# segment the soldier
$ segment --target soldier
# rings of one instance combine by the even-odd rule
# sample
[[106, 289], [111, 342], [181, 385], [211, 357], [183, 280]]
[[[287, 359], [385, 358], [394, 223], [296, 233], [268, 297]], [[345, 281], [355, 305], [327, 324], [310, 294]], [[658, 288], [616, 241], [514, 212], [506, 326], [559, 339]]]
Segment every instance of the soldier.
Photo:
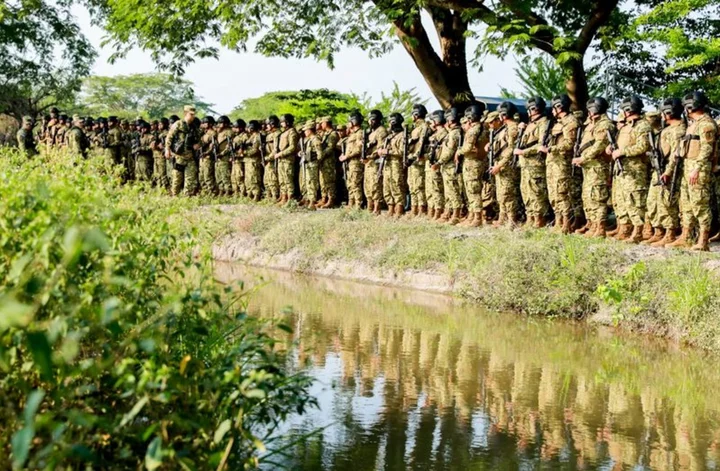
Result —
[[132, 181], [134, 178], [134, 171], [135, 167], [134, 156], [131, 151], [132, 147], [133, 137], [130, 127], [130, 123], [127, 119], [123, 119], [120, 124], [120, 131], [122, 138], [122, 144], [120, 147], [122, 162], [125, 168], [124, 181]]
[[432, 170], [436, 171], [440, 170], [442, 174], [445, 204], [445, 211], [442, 216], [441, 220], [446, 221], [451, 225], [455, 225], [459, 223], [462, 204], [457, 172], [456, 171], [456, 154], [462, 139], [462, 132], [459, 126], [460, 117], [457, 108], [450, 108], [445, 114], [446, 127], [448, 134], [439, 149], [439, 154], [438, 161], [432, 166]]
[[200, 141], [201, 145], [201, 149], [199, 153], [199, 170], [200, 189], [203, 194], [208, 195], [217, 195], [217, 189], [215, 175], [215, 165], [216, 155], [218, 148], [217, 133], [214, 129], [215, 121], [212, 116], [206, 116], [200, 121], [201, 136]]
[[425, 106], [421, 104], [415, 104], [412, 112], [413, 122], [413, 127], [408, 145], [408, 164], [407, 175], [410, 198], [411, 212], [412, 216], [419, 216], [427, 213], [426, 182], [426, 166], [427, 156], [429, 149], [429, 142], [432, 131], [429, 125], [426, 121], [427, 114], [427, 110]]
[[171, 195], [178, 196], [182, 190], [186, 196], [196, 195], [198, 183], [198, 168], [195, 159], [195, 152], [199, 150], [201, 146], [199, 142], [199, 132], [197, 127], [194, 123], [196, 119], [196, 108], [187, 104], [184, 108], [184, 118], [173, 123], [167, 137], [165, 145], [166, 159], [173, 161], [173, 175], [171, 187]]
[[[620, 185], [620, 191], [616, 193], [621, 200], [622, 213], [617, 215], [618, 223], [625, 228], [615, 236], [615, 240], [626, 240], [632, 243], [638, 243], [642, 241], [643, 227], [645, 223], [645, 215], [647, 199], [649, 169], [647, 163], [647, 155], [650, 150], [651, 144], [647, 136], [652, 133], [652, 129], [646, 120], [642, 119], [641, 115], [644, 105], [638, 96], [632, 96], [622, 102], [621, 107], [625, 115], [626, 124], [618, 134], [616, 150], [612, 151], [615, 171], [615, 183]], [[628, 230], [632, 227], [632, 233]]]
[[155, 184], [163, 188], [168, 189], [169, 187], [169, 181], [166, 161], [164, 155], [164, 144], [169, 126], [169, 122], [167, 118], [164, 117], [159, 120], [154, 122], [152, 131], [153, 139], [152, 145], [154, 170], [153, 171]]
[[[260, 133], [260, 123], [256, 120], [252, 120], [248, 123], [247, 130], [247, 136], [244, 147], [242, 164], [244, 167], [244, 187], [247, 192], [247, 196], [251, 198], [255, 201], [260, 201], [261, 195], [261, 154], [263, 146], [262, 136]], [[237, 162], [238, 167], [241, 162]]]
[[155, 138], [151, 132], [151, 127], [149, 123], [142, 121], [136, 127], [138, 130], [138, 136], [136, 139], [136, 148], [135, 153], [136, 159], [135, 176], [138, 181], [142, 181], [151, 182], [154, 167], [153, 156], [153, 147]]
[[[346, 182], [348, 190], [348, 208], [361, 209], [363, 198], [363, 179], [364, 169], [361, 157], [363, 151], [365, 132], [362, 127], [363, 118], [361, 114], [357, 111], [350, 114], [348, 134], [344, 143], [344, 148], [339, 159], [341, 163], [346, 166]], [[370, 201], [368, 205], [370, 208]]]
[[390, 130], [382, 145], [382, 147], [378, 149], [377, 153], [381, 160], [382, 169], [381, 169], [383, 181], [383, 193], [384, 199], [388, 207], [388, 216], [394, 216], [401, 217], [404, 213], [405, 196], [404, 193], [404, 184], [403, 157], [406, 145], [403, 124], [404, 119], [400, 113], [392, 113], [389, 120]]
[[316, 133], [316, 125], [315, 121], [311, 120], [306, 122], [303, 128], [304, 137], [301, 142], [302, 144], [302, 149], [299, 153], [302, 188], [302, 201], [309, 210], [315, 210], [319, 188], [319, 159], [322, 154], [322, 147], [321, 142]]
[[19, 150], [28, 158], [30, 158], [37, 155], [37, 146], [35, 138], [33, 135], [34, 119], [30, 116], [24, 116], [22, 122], [22, 126], [18, 131], [16, 135]]
[[245, 153], [248, 143], [248, 135], [246, 131], [246, 122], [239, 118], [233, 125], [233, 130], [234, 136], [232, 141], [235, 154], [234, 153], [231, 171], [231, 181], [232, 193], [239, 197], [245, 197], [247, 193], [247, 189], [245, 183], [246, 177], [245, 173], [244, 158]]
[[72, 120], [72, 128], [67, 133], [67, 144], [68, 148], [71, 152], [81, 156], [85, 159], [87, 158], [87, 152], [89, 148], [89, 141], [84, 131], [84, 120], [78, 115], [73, 115]]
[[498, 108], [498, 116], [502, 125], [496, 132], [494, 145], [497, 162], [490, 170], [491, 174], [495, 176], [496, 182], [497, 197], [500, 208], [499, 219], [493, 224], [496, 228], [506, 223], [516, 228], [518, 213], [519, 180], [520, 178], [518, 170], [512, 163], [513, 151], [518, 132], [518, 126], [513, 116], [518, 112], [515, 105], [510, 102], [503, 102]]
[[56, 146], [56, 139], [57, 133], [59, 129], [59, 111], [57, 107], [52, 107], [50, 111], [50, 118], [47, 124], [47, 130], [45, 134], [45, 140], [46, 148], [50, 149]]
[[168, 126], [163, 138], [163, 154], [165, 158], [166, 168], [166, 173], [168, 181], [168, 190], [172, 195], [172, 184], [174, 172], [175, 163], [175, 159], [172, 157], [168, 157], [168, 150], [166, 146], [167, 144], [167, 137], [171, 128], [176, 122], [180, 121], [179, 116], [175, 115], [171, 115], [168, 119]]
[[332, 120], [330, 117], [325, 117], [320, 120], [320, 125], [322, 132], [321, 142], [322, 146], [322, 154], [320, 160], [320, 176], [321, 208], [331, 208], [336, 204], [337, 198], [337, 184], [336, 180], [337, 170], [336, 166], [338, 153], [338, 145], [340, 138], [339, 134], [333, 129]]
[[370, 130], [366, 140], [366, 147], [364, 177], [364, 193], [367, 200], [368, 210], [373, 212], [373, 214], [379, 215], [382, 196], [382, 184], [381, 180], [382, 176], [378, 173], [379, 161], [377, 152], [384, 142], [388, 134], [386, 129], [382, 124], [384, 119], [382, 113], [378, 110], [372, 110], [368, 119]]
[[561, 132], [562, 128], [552, 127], [546, 115], [546, 103], [541, 97], [533, 97], [527, 101], [526, 106], [529, 114], [530, 122], [527, 126], [521, 124], [523, 131], [519, 147], [514, 150], [514, 155], [518, 156], [521, 173], [521, 184], [520, 189], [527, 217], [526, 225], [541, 228], [546, 224], [545, 218], [549, 209], [546, 160], [547, 154], [541, 151], [542, 147], [550, 143], [550, 133], [554, 128]]
[[67, 123], [69, 119], [67, 115], [63, 114], [59, 114], [58, 121], [56, 127], [54, 143], [54, 148], [64, 148], [66, 145], [65, 135], [68, 129], [67, 127]]
[[437, 163], [441, 148], [448, 135], [448, 131], [445, 127], [446, 122], [445, 118], [445, 114], [442, 110], [438, 110], [432, 113], [430, 126], [432, 131], [430, 139], [428, 159], [427, 159], [425, 172], [426, 180], [426, 187], [428, 198], [428, 215], [431, 220], [439, 220], [443, 217], [445, 204], [442, 173]]
[[614, 125], [607, 116], [608, 103], [604, 98], [596, 97], [587, 102], [588, 122], [584, 129], [578, 157], [572, 159], [572, 165], [582, 168], [583, 176], [582, 198], [585, 212], [589, 226], [577, 233], [584, 233], [589, 237], [605, 237], [607, 226], [608, 202], [610, 195], [609, 183], [610, 179], [610, 168], [605, 151], [609, 143], [608, 132], [614, 132]]
[[230, 196], [233, 192], [231, 181], [231, 160], [233, 157], [232, 153], [233, 145], [233, 132], [230, 126], [230, 119], [226, 116], [221, 116], [218, 120], [218, 127], [216, 139], [217, 154], [216, 158], [214, 171], [220, 196]]
[[280, 126], [282, 130], [277, 141], [277, 146], [273, 159], [277, 160], [278, 176], [281, 199], [280, 204], [288, 204], [294, 197], [294, 167], [297, 156], [300, 149], [299, 142], [299, 133], [294, 127], [294, 118], [292, 114], [284, 114], [280, 120]]
[[336, 127], [336, 131], [338, 135], [338, 141], [336, 145], [336, 154], [338, 157], [336, 160], [336, 170], [335, 175], [342, 175], [342, 178], [338, 179], [336, 177], [336, 187], [335, 187], [337, 202], [339, 203], [344, 201], [349, 203], [347, 181], [347, 172], [348, 164], [340, 161], [338, 156], [342, 155], [346, 145], [347, 139], [347, 127], [345, 124], [341, 124]]
[[466, 108], [465, 115], [468, 125], [462, 145], [458, 151], [458, 158], [463, 159], [463, 171], [462, 176], [466, 193], [469, 216], [464, 225], [471, 227], [478, 227], [484, 223], [482, 194], [488, 169], [488, 163], [486, 147], [489, 141], [489, 134], [483, 127], [482, 119], [485, 109], [484, 103], [479, 102]]
[[264, 184], [266, 191], [266, 197], [276, 201], [281, 204], [285, 202], [280, 193], [280, 189], [278, 177], [278, 162], [274, 159], [274, 155], [277, 151], [279, 143], [280, 129], [280, 122], [277, 116], [271, 115], [267, 120], [265, 124], [267, 129], [267, 134], [265, 138], [265, 147], [264, 154], [265, 158], [264, 165]]
[[710, 205], [710, 196], [713, 166], [715, 162], [715, 148], [718, 131], [717, 125], [707, 113], [708, 100], [703, 92], [697, 91], [684, 97], [683, 102], [686, 114], [691, 121], [681, 144], [680, 154], [683, 168], [680, 206], [682, 210], [682, 233], [675, 242], [665, 245], [669, 247], [687, 247], [690, 243], [690, 234], [696, 223], [699, 227], [699, 236], [698, 241], [691, 250], [704, 251], [709, 251], [709, 237], [712, 219]]

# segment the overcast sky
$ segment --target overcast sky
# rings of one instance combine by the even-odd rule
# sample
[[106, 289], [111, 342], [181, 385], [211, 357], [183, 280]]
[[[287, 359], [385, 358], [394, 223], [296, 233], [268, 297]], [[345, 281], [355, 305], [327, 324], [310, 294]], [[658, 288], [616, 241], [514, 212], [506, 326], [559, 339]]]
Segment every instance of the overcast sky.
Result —
[[[361, 94], [366, 92], [374, 98], [379, 98], [382, 92], [391, 92], [395, 80], [402, 89], [415, 88], [420, 95], [428, 100], [429, 108], [435, 108], [437, 104], [422, 76], [417, 70], [407, 53], [399, 45], [393, 52], [379, 59], [371, 59], [361, 50], [347, 49], [336, 55], [334, 70], [311, 59], [292, 59], [270, 58], [251, 53], [240, 54], [223, 50], [218, 59], [202, 59], [186, 68], [186, 78], [194, 82], [196, 93], [206, 101], [214, 104], [214, 111], [227, 114], [244, 99], [258, 96], [270, 91], [324, 88]], [[148, 53], [137, 50], [129, 54], [125, 59], [109, 65], [108, 58], [112, 52], [109, 48], [101, 49], [100, 44], [104, 34], [101, 29], [91, 26], [89, 16], [83, 8], [76, 7], [74, 11], [83, 31], [100, 53], [93, 69], [93, 74], [107, 76], [154, 72], [155, 67]], [[505, 61], [489, 58], [482, 72], [470, 71], [470, 84], [475, 95], [495, 96], [500, 92], [501, 86], [511, 89], [519, 88], [513, 70], [516, 61], [510, 58]], [[472, 43], [467, 49], [472, 52]]]

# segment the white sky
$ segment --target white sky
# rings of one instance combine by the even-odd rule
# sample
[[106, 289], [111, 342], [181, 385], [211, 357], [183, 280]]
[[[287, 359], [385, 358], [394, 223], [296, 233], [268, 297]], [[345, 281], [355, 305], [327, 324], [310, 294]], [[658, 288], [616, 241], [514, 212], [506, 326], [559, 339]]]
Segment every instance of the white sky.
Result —
[[[326, 88], [343, 92], [366, 93], [379, 100], [381, 92], [390, 93], [395, 80], [402, 89], [415, 88], [417, 93], [428, 100], [428, 108], [435, 108], [437, 104], [422, 76], [407, 53], [399, 46], [392, 52], [378, 59], [371, 59], [360, 49], [346, 49], [336, 55], [334, 70], [311, 59], [292, 59], [270, 58], [252, 53], [236, 53], [223, 49], [218, 59], [201, 59], [186, 68], [186, 78], [194, 82], [196, 94], [206, 101], [214, 104], [213, 109], [220, 114], [228, 113], [244, 99], [258, 96], [270, 91]], [[113, 64], [107, 63], [112, 51], [108, 48], [101, 49], [100, 44], [104, 34], [102, 30], [91, 25], [89, 16], [85, 8], [75, 7], [74, 11], [82, 30], [99, 52], [92, 74], [107, 76], [152, 72], [156, 69], [149, 55], [140, 50], [133, 51], [124, 59]], [[511, 89], [519, 88], [513, 70], [516, 63], [513, 57], [503, 61], [489, 57], [482, 72], [470, 70], [470, 84], [475, 95], [498, 96], [501, 86]], [[468, 43], [468, 52], [472, 53], [475, 45]]]

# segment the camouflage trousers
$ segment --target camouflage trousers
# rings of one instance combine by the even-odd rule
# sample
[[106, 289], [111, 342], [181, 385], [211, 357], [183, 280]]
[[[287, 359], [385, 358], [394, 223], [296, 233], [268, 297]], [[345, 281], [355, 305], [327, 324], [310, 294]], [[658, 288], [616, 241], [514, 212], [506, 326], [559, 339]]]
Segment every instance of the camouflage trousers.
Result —
[[561, 215], [567, 218], [572, 217], [572, 190], [573, 180], [571, 176], [571, 168], [568, 161], [562, 160], [548, 159], [546, 166], [546, 172], [548, 195], [550, 204], [556, 216]]
[[700, 230], [710, 230], [712, 221], [711, 208], [711, 196], [712, 184], [711, 163], [705, 163], [699, 164], [700, 172], [699, 178], [696, 185], [689, 185], [689, 178], [693, 168], [698, 168], [698, 163], [686, 160], [683, 166], [683, 172], [681, 186], [680, 208], [682, 213], [682, 223], [683, 227], [694, 227], [696, 222]]
[[165, 165], [167, 182], [167, 186], [168, 190], [171, 190], [172, 186], [173, 175], [174, 169], [174, 165], [172, 159], [164, 159]]
[[619, 190], [614, 196], [618, 197], [621, 209], [621, 213], [618, 217], [618, 223], [623, 224], [631, 224], [634, 226], [640, 226], [644, 225], [648, 190], [648, 174], [646, 169], [641, 166], [632, 167], [626, 163], [624, 170], [618, 179], [616, 177], [616, 185], [619, 184]]
[[583, 168], [583, 174], [582, 199], [587, 220], [596, 223], [604, 222], [607, 220], [608, 208], [608, 200], [610, 196], [608, 185], [609, 172], [607, 166], [592, 166], [594, 167]]
[[[244, 167], [244, 187], [248, 197], [253, 198], [259, 198], [261, 195], [261, 163], [259, 158], [245, 157], [242, 162]], [[235, 161], [233, 164], [233, 169], [235, 166], [242, 167], [240, 161]]]
[[425, 163], [421, 160], [420, 162], [416, 162], [408, 168], [408, 185], [411, 202], [411, 206], [427, 206], [426, 189], [426, 172]]
[[495, 176], [491, 176], [484, 182], [483, 186], [482, 201], [483, 209], [486, 211], [493, 210], [497, 211], [497, 196], [496, 191]]
[[445, 205], [444, 194], [443, 179], [441, 170], [434, 171], [429, 163], [427, 162], [425, 172], [425, 183], [427, 198], [427, 204], [430, 209], [443, 210]]
[[362, 204], [363, 198], [363, 188], [364, 166], [360, 159], [356, 158], [347, 161], [347, 184], [349, 200], [354, 200], [358, 205]]
[[176, 163], [173, 169], [171, 194], [177, 196], [182, 191], [185, 196], [192, 196], [196, 194], [198, 189], [198, 167], [196, 161], [190, 157], [188, 160], [185, 160], [186, 164], [184, 168]]
[[316, 162], [308, 162], [301, 166], [300, 175], [300, 187], [302, 195], [302, 199], [309, 202], [316, 202], [317, 200], [320, 187], [319, 166], [320, 168], [319, 162], [315, 161]]
[[152, 181], [153, 165], [153, 160], [152, 156], [146, 155], [138, 155], [136, 159], [134, 172], [136, 180], [141, 181]]
[[124, 177], [126, 181], [133, 181], [135, 178], [135, 165], [136, 159], [135, 155], [131, 153], [124, 148], [121, 152], [123, 165], [124, 165]]
[[519, 179], [520, 181], [519, 169], [510, 165], [503, 168], [495, 177], [498, 206], [499, 204], [500, 219], [507, 218], [514, 221], [518, 217], [519, 207]]
[[168, 181], [168, 177], [166, 169], [166, 164], [164, 156], [161, 152], [153, 152], [153, 180], [156, 185], [163, 188], [167, 188], [169, 184]]
[[402, 158], [387, 158], [383, 170], [383, 194], [386, 204], [391, 205], [405, 205], [404, 178], [404, 172]]
[[572, 182], [570, 190], [572, 214], [577, 220], [586, 217], [585, 215], [582, 198], [582, 192], [584, 177], [582, 170], [579, 168], [575, 168], [574, 173], [571, 167], [571, 176]]
[[652, 184], [648, 190], [646, 220], [651, 223], [653, 227], [657, 228], [672, 229], [679, 227], [679, 192], [676, 191], [671, 202], [670, 197], [670, 189], [660, 185]]
[[199, 175], [201, 191], [206, 194], [214, 194], [216, 190], [215, 176], [213, 159], [209, 157], [202, 157], [199, 162]]
[[463, 178], [467, 201], [468, 212], [478, 213], [483, 211], [483, 204], [484, 178], [487, 171], [487, 161], [483, 159], [465, 159], [463, 169]]
[[231, 179], [232, 165], [228, 156], [224, 156], [217, 159], [215, 163], [215, 167], [214, 171], [218, 190], [225, 193], [230, 194], [232, 191]]
[[462, 205], [462, 199], [460, 186], [458, 180], [458, 176], [455, 170], [455, 165], [452, 161], [441, 166], [441, 170], [443, 182], [445, 205], [446, 210], [454, 210], [461, 209]]
[[543, 217], [548, 214], [549, 206], [549, 202], [547, 184], [547, 172], [545, 166], [534, 162], [531, 164], [525, 164], [521, 169], [521, 177], [520, 190], [527, 217]]
[[266, 198], [275, 199], [279, 198], [279, 187], [278, 176], [275, 167], [274, 161], [268, 160], [264, 167], [264, 185], [266, 193]]
[[295, 190], [294, 185], [294, 158], [283, 158], [278, 160], [278, 176], [280, 193], [287, 195], [292, 198]]
[[336, 184], [337, 186], [336, 177], [336, 158], [325, 158], [320, 162], [319, 171], [319, 177], [321, 197], [325, 199], [328, 198], [334, 201], [337, 199], [336, 193], [337, 193]]
[[382, 191], [381, 180], [382, 176], [378, 172], [379, 164], [374, 161], [370, 161], [365, 164], [363, 182], [364, 180], [364, 193], [368, 203], [373, 202], [380, 202], [383, 196]]
[[245, 178], [245, 170], [244, 161], [240, 159], [236, 158], [233, 162], [231, 168], [231, 173], [230, 178], [231, 188], [234, 195], [240, 197], [244, 197], [246, 193]]

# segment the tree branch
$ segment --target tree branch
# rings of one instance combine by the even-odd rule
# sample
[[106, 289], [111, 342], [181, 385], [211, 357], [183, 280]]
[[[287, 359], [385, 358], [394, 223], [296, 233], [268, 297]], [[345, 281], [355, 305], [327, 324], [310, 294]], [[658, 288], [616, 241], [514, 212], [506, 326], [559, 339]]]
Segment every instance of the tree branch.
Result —
[[595, 2], [595, 7], [587, 22], [580, 32], [576, 41], [575, 48], [577, 52], [584, 54], [588, 48], [598, 31], [600, 27], [607, 23], [612, 13], [618, 5], [619, 0], [599, 0]]

